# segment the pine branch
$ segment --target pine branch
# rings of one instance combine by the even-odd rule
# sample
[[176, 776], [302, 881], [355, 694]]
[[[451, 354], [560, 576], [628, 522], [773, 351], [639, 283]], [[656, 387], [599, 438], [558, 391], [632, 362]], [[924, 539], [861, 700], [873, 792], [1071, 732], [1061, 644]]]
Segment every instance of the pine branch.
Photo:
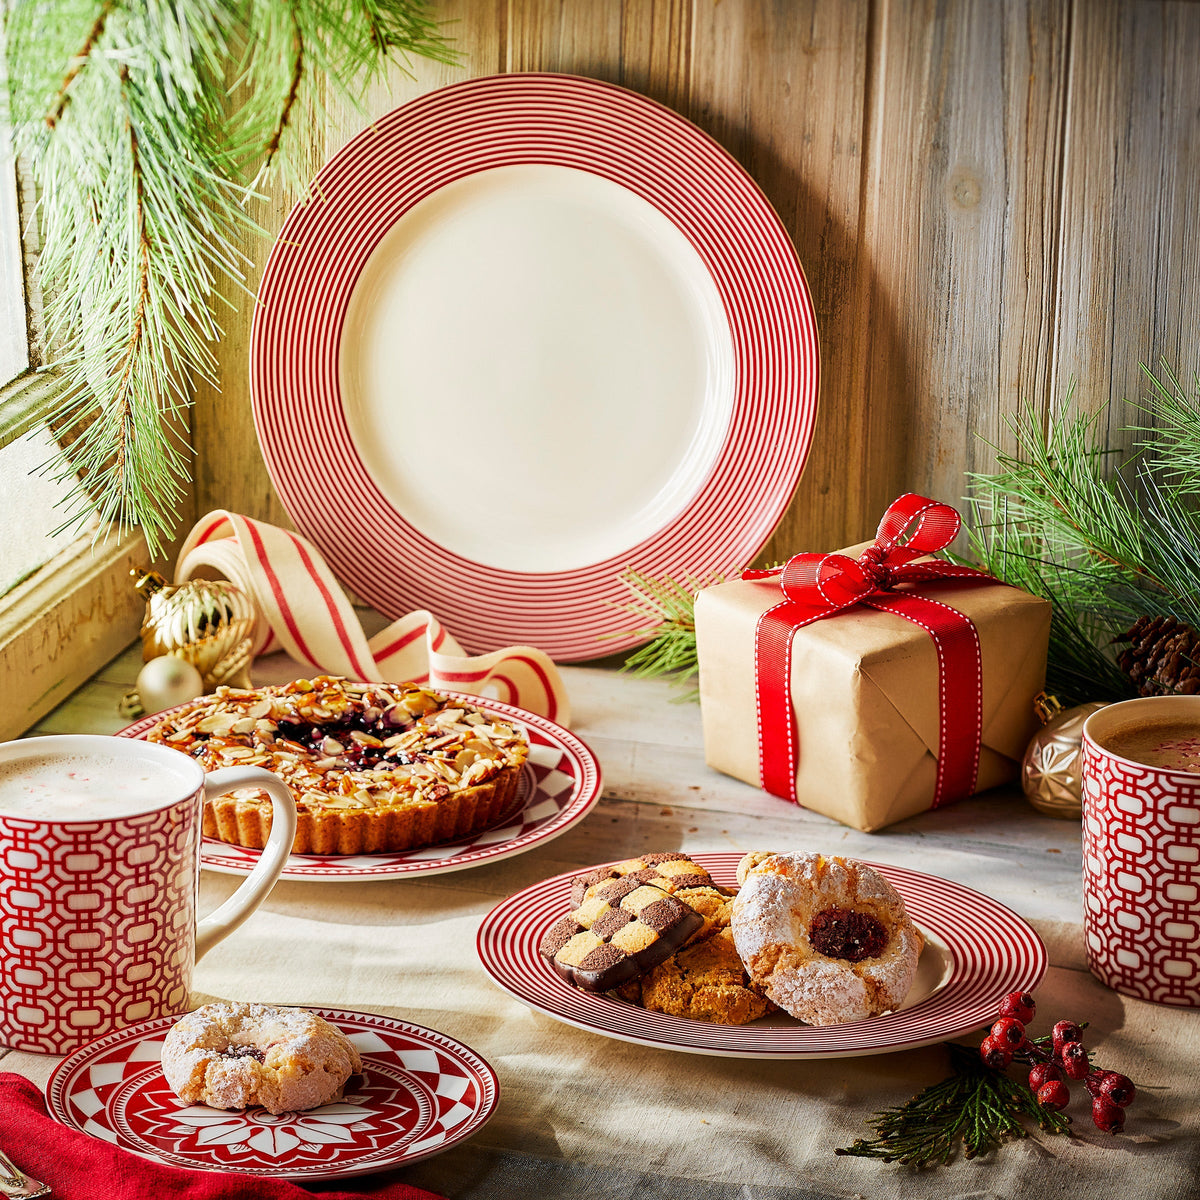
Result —
[[67, 387], [54, 421], [83, 431], [67, 448], [67, 478], [81, 477], [63, 527], [83, 525], [96, 512], [106, 524], [141, 525], [154, 552], [170, 537], [188, 476], [188, 449], [178, 431], [198, 378], [217, 383], [212, 345], [221, 332], [214, 310], [217, 285], [224, 278], [241, 285], [249, 262], [239, 246], [261, 233], [250, 211], [256, 181], [278, 173], [294, 191], [309, 168], [305, 153], [315, 124], [307, 120], [327, 79], [334, 90], [353, 97], [397, 59], [405, 70], [411, 53], [448, 62], [454, 54], [421, 0], [144, 0], [127, 6], [116, 0], [11, 0], [5, 26], [9, 107], [18, 143], [40, 192], [41, 243], [38, 272], [46, 301], [47, 338]]
[[[682, 581], [671, 578], [656, 579], [634, 569], [629, 569], [621, 576], [633, 596], [631, 600], [620, 607], [634, 615], [638, 625], [615, 636], [644, 638], [648, 641], [626, 658], [623, 668], [638, 677], [664, 677], [679, 686], [687, 684], [698, 672], [694, 612], [695, 597], [702, 587], [722, 581], [723, 576], [714, 575], [701, 581], [687, 575]], [[693, 689], [679, 699], [695, 699], [698, 693]]]
[[972, 555], [987, 571], [1046, 598], [1053, 604], [1048, 686], [1065, 703], [1124, 699], [1136, 693], [1128, 678], [1117, 668], [1111, 643], [1141, 616], [1169, 616], [1200, 629], [1200, 527], [1194, 499], [1200, 492], [1195, 473], [1200, 466], [1200, 379], [1195, 397], [1186, 397], [1174, 376], [1164, 370], [1167, 383], [1156, 380], [1148, 411], [1156, 424], [1140, 429], [1135, 455], [1122, 464], [1102, 445], [1098, 416], [1063, 416], [1046, 435], [1030, 408], [1011, 422], [1019, 453], [998, 453], [998, 472], [971, 476], [975, 520], [971, 536]]
[[290, 13], [292, 28], [292, 55], [293, 63], [291, 81], [288, 91], [275, 123], [275, 127], [265, 146], [260, 176], [270, 171], [285, 130], [295, 107], [304, 73], [304, 40], [299, 24], [294, 13]]
[[927, 1088], [901, 1106], [880, 1111], [870, 1120], [877, 1137], [857, 1140], [849, 1147], [835, 1149], [836, 1155], [871, 1158], [924, 1168], [952, 1163], [961, 1145], [964, 1158], [970, 1159], [997, 1149], [1004, 1141], [1028, 1137], [1025, 1121], [1033, 1121], [1044, 1131], [1057, 1135], [1070, 1134], [1070, 1117], [1043, 1108], [1026, 1082], [1014, 1082], [1001, 1072], [990, 1069], [982, 1063], [977, 1050], [947, 1042], [954, 1075]]
[[88, 34], [81, 49], [68, 67], [62, 83], [51, 107], [44, 118], [48, 128], [53, 130], [65, 107], [69, 100], [69, 89], [76, 76], [86, 63], [92, 51], [103, 32], [109, 14], [114, 6], [114, 0], [105, 0], [101, 5], [94, 24]]

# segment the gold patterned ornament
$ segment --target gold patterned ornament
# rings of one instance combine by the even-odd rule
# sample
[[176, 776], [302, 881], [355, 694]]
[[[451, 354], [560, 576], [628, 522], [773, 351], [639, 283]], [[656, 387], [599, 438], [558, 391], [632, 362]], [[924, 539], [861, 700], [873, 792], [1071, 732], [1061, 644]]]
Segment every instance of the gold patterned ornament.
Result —
[[1077, 819], [1081, 818], [1081, 750], [1083, 726], [1089, 716], [1107, 705], [1100, 702], [1092, 702], [1064, 710], [1056, 698], [1042, 693], [1035, 701], [1035, 709], [1044, 726], [1034, 735], [1025, 753], [1022, 766], [1022, 787], [1031, 804], [1043, 814], [1058, 818]]
[[144, 661], [149, 662], [164, 655], [174, 655], [190, 663], [200, 672], [205, 693], [224, 683], [236, 687], [251, 687], [248, 670], [253, 657], [253, 634], [257, 617], [252, 601], [243, 590], [228, 582], [197, 579], [171, 586], [156, 570], [131, 569], [137, 591], [148, 601], [141, 631]]

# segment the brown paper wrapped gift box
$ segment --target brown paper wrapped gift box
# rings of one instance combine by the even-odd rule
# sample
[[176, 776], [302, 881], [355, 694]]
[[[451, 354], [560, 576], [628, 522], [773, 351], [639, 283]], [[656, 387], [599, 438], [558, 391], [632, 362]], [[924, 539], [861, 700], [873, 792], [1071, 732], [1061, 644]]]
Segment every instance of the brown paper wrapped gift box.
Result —
[[[796, 795], [803, 806], [866, 832], [875, 830], [930, 808], [935, 787], [939, 726], [937, 659], [933, 641], [925, 630], [899, 616], [859, 605], [795, 631], [790, 692], [800, 742]], [[1049, 602], [1007, 585], [941, 583], [919, 587], [920, 594], [952, 606], [972, 620], [980, 636], [983, 673], [982, 738], [976, 792], [1013, 779], [1037, 723], [1032, 701], [1044, 685], [1050, 618]], [[755, 626], [760, 615], [783, 598], [778, 585], [736, 580], [701, 590], [695, 608], [700, 690], [706, 758], [711, 767], [761, 787], [754, 676]], [[862, 545], [839, 552], [855, 558]]]

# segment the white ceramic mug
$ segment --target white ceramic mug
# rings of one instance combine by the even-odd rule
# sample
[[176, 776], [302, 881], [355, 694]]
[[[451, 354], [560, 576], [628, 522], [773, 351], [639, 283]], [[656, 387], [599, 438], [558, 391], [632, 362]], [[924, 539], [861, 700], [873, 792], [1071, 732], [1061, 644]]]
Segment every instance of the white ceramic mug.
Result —
[[[131, 739], [86, 735], [36, 737], [0, 745], [0, 1044], [28, 1051], [64, 1054], [97, 1037], [135, 1022], [187, 1011], [195, 960], [239, 926], [266, 897], [286, 862], [295, 835], [295, 803], [280, 778], [258, 767], [233, 767], [208, 774], [189, 756], [168, 747]], [[203, 799], [244, 787], [262, 788], [272, 796], [273, 818], [269, 842], [253, 872], [225, 903], [197, 925], [196, 914]]]

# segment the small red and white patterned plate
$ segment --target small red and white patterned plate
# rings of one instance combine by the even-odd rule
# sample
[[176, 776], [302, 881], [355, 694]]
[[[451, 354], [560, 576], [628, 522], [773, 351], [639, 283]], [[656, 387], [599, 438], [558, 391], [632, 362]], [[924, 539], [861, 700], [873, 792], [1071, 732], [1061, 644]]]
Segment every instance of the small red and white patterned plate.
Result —
[[[552, 840], [582, 820], [598, 801], [601, 793], [601, 768], [591, 750], [572, 733], [548, 719], [504, 703], [475, 696], [463, 696], [517, 724], [529, 737], [530, 751], [519, 786], [520, 808], [502, 825], [488, 829], [467, 840], [399, 852], [358, 856], [290, 855], [281, 879], [339, 882], [354, 879], [390, 880], [456, 871], [518, 855]], [[207, 869], [228, 874], [249, 874], [259, 859], [260, 851], [205, 838], [201, 848], [201, 866]], [[117, 736], [143, 738], [167, 713], [160, 713], [141, 719], [120, 732]]]
[[[485, 917], [477, 936], [477, 949], [485, 970], [501, 988], [537, 1011], [591, 1032], [652, 1047], [728, 1057], [776, 1059], [836, 1058], [885, 1053], [932, 1044], [992, 1023], [999, 1000], [1013, 990], [1031, 991], [1041, 979], [1048, 962], [1045, 945], [1024, 920], [994, 900], [962, 885], [896, 866], [872, 863], [899, 891], [912, 918], [927, 938], [916, 980], [901, 1010], [866, 1020], [819, 1029], [778, 1014], [743, 1026], [724, 1026], [647, 1011], [604, 995], [593, 995], [568, 985], [537, 952], [545, 931], [569, 910], [569, 883], [574, 871], [532, 886], [503, 901]], [[698, 853], [690, 856], [707, 868], [717, 883], [734, 888], [740, 853]]]
[[161, 1046], [175, 1019], [162, 1018], [128, 1027], [82, 1047], [56, 1067], [47, 1087], [48, 1109], [60, 1123], [149, 1159], [184, 1168], [238, 1172], [264, 1177], [312, 1180], [366, 1174], [410, 1164], [439, 1153], [479, 1131], [498, 1103], [498, 1079], [488, 1063], [468, 1047], [447, 1035], [388, 1017], [352, 1011], [319, 1008], [313, 1010], [342, 1030], [358, 1049], [363, 1061], [363, 1075], [351, 1078], [343, 1100], [308, 1111], [273, 1115], [262, 1109], [227, 1111], [183, 1103], [168, 1086], [160, 1067]]
[[559, 74], [513, 73], [470, 79], [423, 95], [374, 121], [330, 159], [283, 227], [264, 270], [251, 334], [250, 382], [256, 429], [270, 476], [295, 526], [318, 546], [337, 576], [387, 616], [431, 608], [472, 654], [515, 642], [535, 644], [558, 660], [590, 659], [646, 640], [629, 632], [623, 569], [680, 577], [745, 566], [766, 541], [791, 500], [811, 443], [818, 401], [819, 350], [814, 306], [788, 233], [753, 179], [716, 141], [667, 107], [609, 83]]

